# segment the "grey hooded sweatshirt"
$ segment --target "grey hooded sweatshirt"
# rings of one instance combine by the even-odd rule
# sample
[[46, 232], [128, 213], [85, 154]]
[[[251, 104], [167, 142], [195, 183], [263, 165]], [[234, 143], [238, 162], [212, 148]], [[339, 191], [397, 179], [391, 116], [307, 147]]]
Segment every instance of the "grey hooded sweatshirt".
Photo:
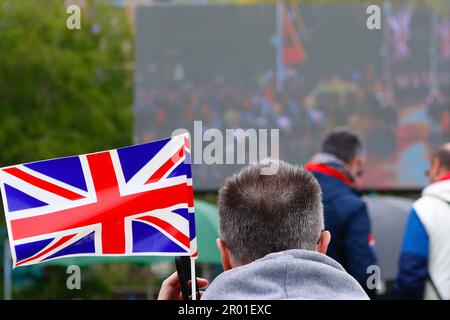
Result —
[[339, 263], [327, 256], [317, 252], [302, 250], [290, 250], [276, 253], [272, 253], [260, 259], [243, 266], [237, 267], [223, 273], [216, 278], [205, 291], [202, 297], [203, 300], [236, 300], [240, 299], [251, 300], [302, 299], [356, 299], [365, 300], [369, 299], [365, 292], [355, 279], [348, 274]]

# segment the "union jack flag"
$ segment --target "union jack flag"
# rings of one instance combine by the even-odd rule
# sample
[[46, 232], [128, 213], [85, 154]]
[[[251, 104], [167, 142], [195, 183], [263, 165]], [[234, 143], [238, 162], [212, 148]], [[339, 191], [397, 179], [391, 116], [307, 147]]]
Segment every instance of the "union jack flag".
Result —
[[392, 41], [394, 48], [394, 58], [397, 62], [409, 56], [410, 52], [409, 53], [408, 42], [410, 38], [410, 25], [412, 18], [412, 7], [408, 6], [395, 15], [389, 17], [388, 22], [393, 34]]
[[176, 255], [197, 256], [192, 181], [190, 159], [190, 141], [188, 135], [179, 135], [164, 140], [96, 153], [42, 161], [0, 168], [0, 183], [14, 267], [34, 264], [45, 261], [68, 256], [137, 255]]

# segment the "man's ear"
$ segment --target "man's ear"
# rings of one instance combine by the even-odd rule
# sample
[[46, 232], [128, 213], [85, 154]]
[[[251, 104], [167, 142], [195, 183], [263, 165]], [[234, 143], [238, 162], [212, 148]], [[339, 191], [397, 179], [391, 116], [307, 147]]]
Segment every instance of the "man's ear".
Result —
[[348, 163], [348, 167], [352, 173], [355, 177], [358, 177], [362, 175], [363, 159], [361, 155], [357, 155]]
[[438, 179], [439, 179], [446, 171], [443, 167], [441, 162], [437, 157], [435, 160], [434, 158], [433, 164], [435, 168], [435, 172], [437, 177], [435, 178]]
[[222, 239], [218, 238], [216, 241], [219, 251], [220, 251], [222, 263], [224, 271], [226, 271], [232, 269], [232, 266], [230, 260], [230, 254], [228, 249], [225, 243]]
[[440, 159], [435, 158], [431, 160], [430, 164], [430, 168], [428, 173], [429, 175], [429, 179], [432, 183], [439, 179], [440, 174], [442, 167], [441, 169], [441, 164], [439, 160]]
[[326, 230], [322, 232], [319, 242], [317, 246], [317, 251], [323, 254], [326, 254], [328, 246], [331, 240], [331, 233], [328, 231]]

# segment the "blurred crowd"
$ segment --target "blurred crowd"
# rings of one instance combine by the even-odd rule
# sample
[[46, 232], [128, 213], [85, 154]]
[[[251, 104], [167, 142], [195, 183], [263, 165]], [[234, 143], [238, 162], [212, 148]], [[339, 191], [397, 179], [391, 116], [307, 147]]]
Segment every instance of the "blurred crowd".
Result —
[[[314, 79], [297, 76], [288, 77], [285, 81], [282, 93], [275, 91], [275, 81], [272, 76], [266, 76], [252, 82], [228, 81], [217, 79], [209, 83], [199, 84], [188, 82], [176, 82], [140, 92], [136, 109], [137, 114], [136, 121], [140, 141], [151, 141], [171, 134], [170, 128], [183, 128], [192, 129], [193, 120], [203, 120], [203, 129], [214, 128], [221, 130], [229, 128], [280, 128], [280, 157], [288, 161], [304, 163], [317, 149], [325, 131], [338, 126], [348, 126], [354, 128], [367, 142], [366, 150], [369, 166], [373, 165], [377, 174], [386, 175], [391, 184], [395, 184], [395, 170], [384, 172], [387, 163], [393, 167], [398, 164], [402, 152], [412, 144], [419, 142], [429, 149], [443, 142], [450, 133], [450, 79], [445, 78], [441, 79], [441, 88], [429, 90], [429, 82], [424, 76], [406, 75], [400, 74], [394, 81], [393, 86], [387, 86], [367, 75], [359, 80], [347, 80], [334, 76], [323, 79]], [[228, 169], [209, 171], [205, 165], [196, 175], [199, 185], [212, 179], [218, 183], [233, 171]], [[376, 176], [368, 175], [365, 185], [377, 185]], [[381, 160], [385, 163], [383, 167], [376, 167]], [[410, 181], [411, 185], [418, 185], [417, 181]]]

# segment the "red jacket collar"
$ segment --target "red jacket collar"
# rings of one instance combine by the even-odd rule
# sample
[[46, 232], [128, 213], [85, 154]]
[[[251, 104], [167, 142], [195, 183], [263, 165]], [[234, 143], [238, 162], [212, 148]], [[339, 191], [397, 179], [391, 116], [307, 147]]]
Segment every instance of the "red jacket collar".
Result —
[[443, 176], [439, 179], [433, 182], [439, 182], [447, 180], [450, 180], [450, 172], [447, 173], [443, 175], [445, 176]]
[[351, 181], [347, 176], [338, 170], [332, 167], [325, 164], [321, 164], [312, 162], [309, 162], [304, 165], [305, 169], [310, 171], [324, 174], [332, 176], [338, 179], [347, 185], [353, 188], [355, 187], [353, 183]]

